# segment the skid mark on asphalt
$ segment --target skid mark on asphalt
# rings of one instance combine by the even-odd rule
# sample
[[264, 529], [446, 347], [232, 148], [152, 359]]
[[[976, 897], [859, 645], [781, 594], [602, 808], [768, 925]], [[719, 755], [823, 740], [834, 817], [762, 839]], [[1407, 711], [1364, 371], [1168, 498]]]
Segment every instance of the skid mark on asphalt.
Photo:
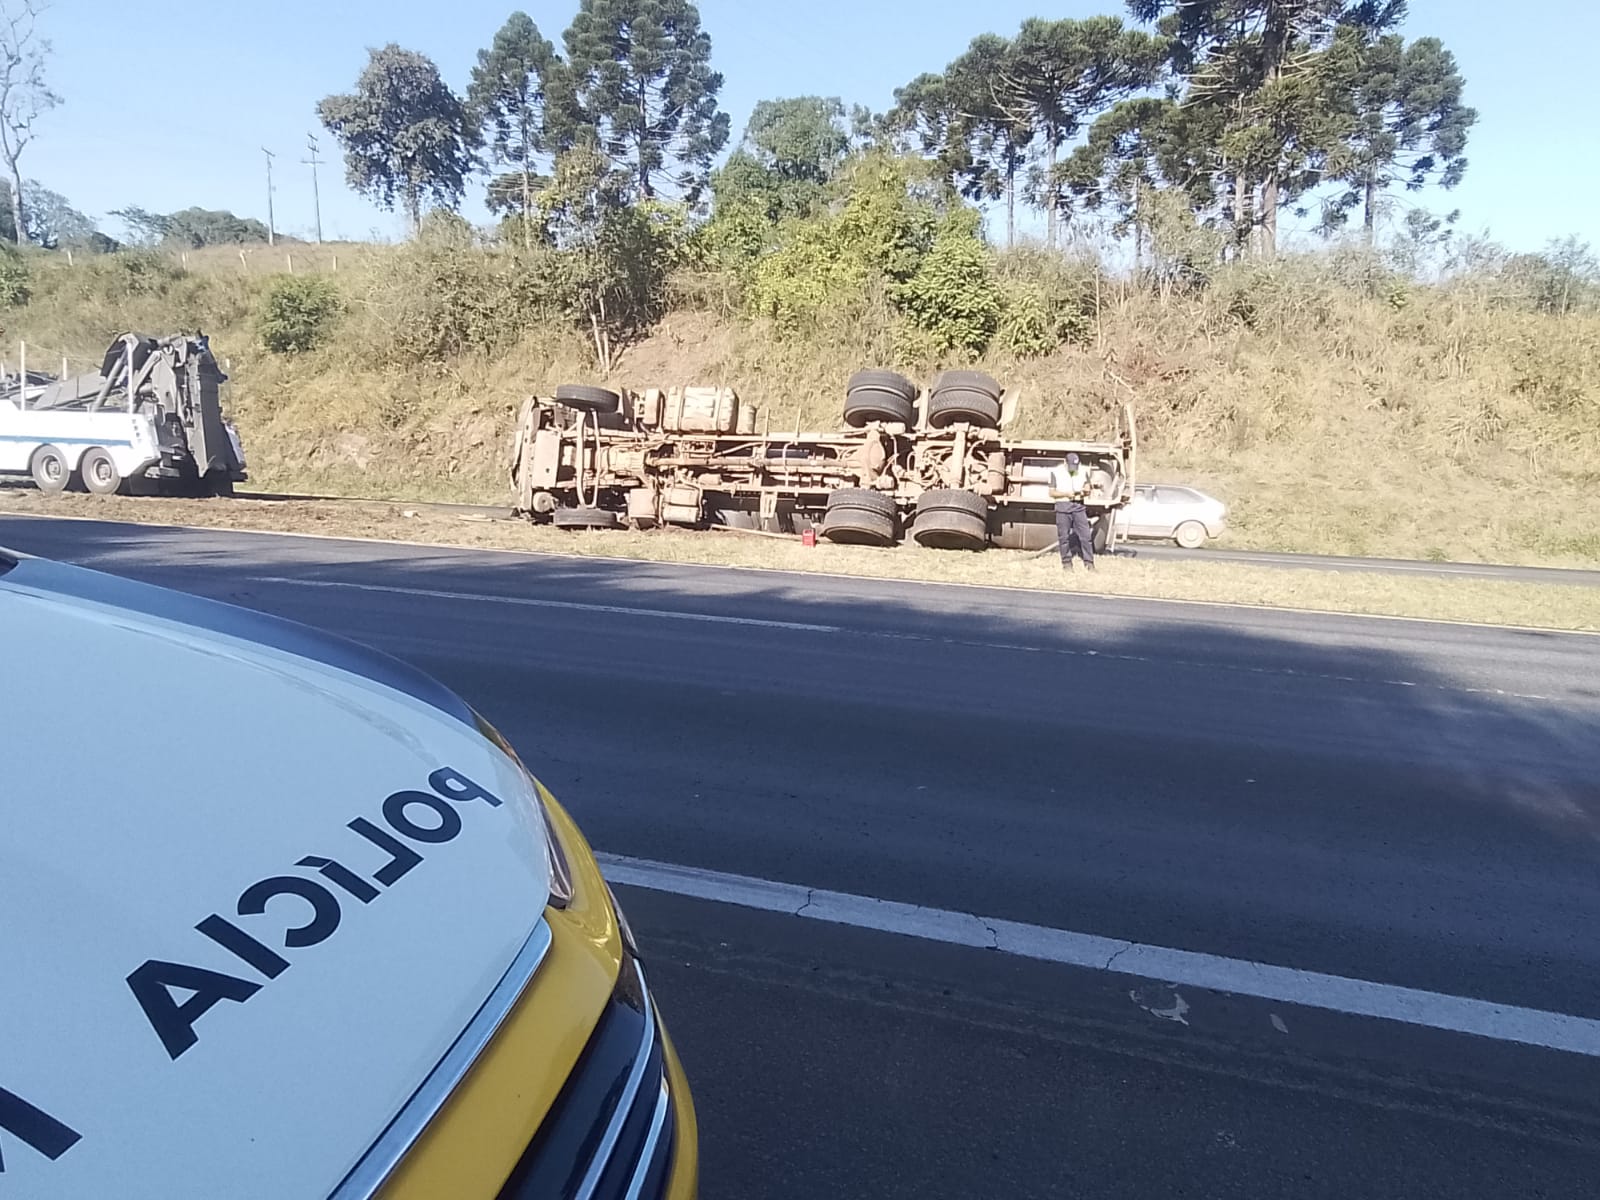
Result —
[[1190, 668], [1201, 671], [1308, 680], [1358, 686], [1417, 689], [1463, 695], [1546, 702], [1554, 700], [1552, 696], [1488, 688], [1477, 688], [1451, 684], [1352, 676], [1227, 662], [1211, 662], [1080, 649], [854, 628], [844, 626], [601, 604], [320, 579], [271, 576], [249, 577], [248, 582], [313, 589], [340, 590], [503, 605], [526, 608], [587, 612], [645, 618], [863, 637], [881, 640], [996, 651], [1037, 653], [1076, 658]]
[[1148, 944], [756, 878], [600, 853], [597, 857], [612, 883], [950, 944], [992, 950], [1021, 957], [1160, 982], [1168, 986], [1160, 1002], [1140, 1006], [1167, 1019], [1181, 1019], [1188, 1007], [1175, 990], [1181, 985], [1600, 1058], [1600, 1020], [1227, 957]]

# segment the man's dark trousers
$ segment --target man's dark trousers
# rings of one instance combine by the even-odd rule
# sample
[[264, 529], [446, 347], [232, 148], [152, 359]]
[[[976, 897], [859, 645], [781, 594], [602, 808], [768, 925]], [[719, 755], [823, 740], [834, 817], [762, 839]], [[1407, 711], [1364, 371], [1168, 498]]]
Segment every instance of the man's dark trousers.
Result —
[[1093, 537], [1085, 506], [1081, 502], [1068, 504], [1057, 504], [1055, 512], [1061, 558], [1064, 565], [1071, 567], [1074, 545], [1087, 567], [1094, 567]]

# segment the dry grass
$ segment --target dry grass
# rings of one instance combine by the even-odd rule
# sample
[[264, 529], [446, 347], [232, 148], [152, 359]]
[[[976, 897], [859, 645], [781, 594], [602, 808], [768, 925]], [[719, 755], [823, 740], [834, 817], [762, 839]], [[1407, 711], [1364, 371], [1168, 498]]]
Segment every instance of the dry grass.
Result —
[[515, 521], [486, 521], [380, 503], [360, 505], [262, 501], [204, 502], [67, 495], [49, 498], [27, 488], [0, 488], [0, 511], [151, 523], [411, 541], [429, 544], [963, 584], [1127, 597], [1140, 597], [1600, 632], [1600, 588], [1262, 568], [1223, 563], [1107, 559], [1096, 573], [1065, 574], [1053, 560], [997, 550], [978, 555], [931, 552], [910, 546], [887, 550], [821, 545], [808, 549], [797, 541], [678, 531], [572, 533]]
[[[1573, 566], [1600, 565], [1600, 316], [1530, 314], [1479, 282], [1423, 288], [1329, 257], [1229, 269], [1205, 293], [1161, 296], [1108, 281], [1086, 343], [1025, 362], [994, 356], [982, 364], [1026, 396], [1020, 435], [1093, 436], [1109, 432], [1117, 408], [1131, 399], [1140, 413], [1144, 478], [1182, 480], [1215, 492], [1233, 507], [1231, 545], [1262, 549]], [[337, 281], [349, 311], [332, 345], [296, 359], [268, 356], [256, 344], [252, 315], [277, 259], [275, 253], [216, 250], [190, 254], [188, 269], [135, 277], [111, 259], [40, 263], [33, 303], [13, 313], [9, 333], [38, 346], [35, 362], [94, 361], [111, 335], [124, 328], [205, 327], [234, 377], [232, 398], [257, 485], [267, 490], [501, 503], [510, 497], [502, 453], [521, 398], [569, 379], [593, 378], [586, 344], [572, 332], [542, 324], [484, 350], [418, 363], [392, 353], [409, 279], [403, 248], [292, 247], [298, 271], [339, 261]], [[688, 310], [672, 314], [623, 357], [612, 381], [634, 385], [693, 379], [733, 383], [781, 428], [835, 426], [843, 379], [868, 360], [892, 364], [926, 379], [939, 364], [909, 359], [880, 312], [848, 315], [800, 340], [783, 340], [761, 325]]]

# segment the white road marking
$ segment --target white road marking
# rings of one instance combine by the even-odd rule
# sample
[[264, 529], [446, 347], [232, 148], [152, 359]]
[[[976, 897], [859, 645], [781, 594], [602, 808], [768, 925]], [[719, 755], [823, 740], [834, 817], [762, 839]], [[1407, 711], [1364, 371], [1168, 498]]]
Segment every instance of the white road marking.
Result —
[[251, 577], [249, 582], [316, 588], [353, 590], [366, 592], [396, 594], [439, 599], [494, 603], [525, 607], [614, 614], [705, 623], [737, 625], [821, 633], [843, 632], [840, 627], [828, 625], [599, 604], [397, 586], [285, 577]]
[[1600, 1057], [1600, 1020], [1219, 956], [1107, 938], [1101, 936], [609, 854], [596, 855], [612, 883], [956, 945], [991, 949], [1021, 957], [1199, 988], [1596, 1057]]
[[1101, 651], [1093, 649], [988, 641], [884, 630], [591, 603], [297, 577], [246, 577], [246, 582], [310, 588], [337, 589], [537, 608], [614, 614], [640, 617], [857, 636], [883, 640], [1001, 651], [1049, 654], [1067, 657], [1190, 668], [1202, 671], [1302, 679], [1370, 687], [1424, 688], [1435, 691], [1533, 701], [1551, 701], [1551, 696], [1448, 684], [1349, 676], [1283, 667], [1264, 667], [1224, 661], [1214, 662]]

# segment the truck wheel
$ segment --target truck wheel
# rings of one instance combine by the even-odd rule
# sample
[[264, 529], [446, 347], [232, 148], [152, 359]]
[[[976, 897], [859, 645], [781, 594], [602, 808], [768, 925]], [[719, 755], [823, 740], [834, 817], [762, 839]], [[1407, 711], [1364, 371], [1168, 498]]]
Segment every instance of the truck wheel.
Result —
[[930, 489], [919, 496], [913, 532], [914, 540], [926, 547], [938, 549], [981, 550], [987, 545], [988, 525], [988, 503], [983, 497], [962, 489]]
[[1174, 539], [1179, 547], [1191, 550], [1198, 549], [1204, 545], [1208, 537], [1208, 533], [1204, 525], [1197, 521], [1187, 521], [1178, 526], [1174, 534]]
[[953, 510], [933, 510], [917, 515], [912, 536], [920, 545], [932, 549], [980, 551], [987, 546], [987, 524], [985, 520], [966, 513]]
[[231, 475], [224, 471], [210, 471], [204, 475], [200, 491], [202, 495], [217, 498], [232, 498], [235, 493], [235, 484]]
[[927, 402], [928, 422], [932, 427], [942, 429], [959, 422], [965, 422], [984, 428], [998, 428], [1001, 412], [1000, 401], [983, 391], [959, 387], [948, 387], [931, 394]]
[[941, 373], [936, 379], [932, 389], [933, 393], [956, 389], [978, 392], [996, 401], [1000, 400], [1003, 389], [992, 377], [983, 372], [970, 370], [949, 370]]
[[564, 406], [578, 411], [605, 414], [618, 413], [621, 399], [618, 393], [607, 389], [583, 385], [560, 385], [555, 392], [555, 399]]
[[895, 524], [893, 518], [859, 509], [840, 508], [829, 510], [824, 516], [820, 535], [833, 543], [887, 547], [893, 545], [895, 538]]
[[35, 451], [30, 461], [30, 473], [38, 488], [46, 494], [57, 494], [65, 490], [71, 479], [71, 472], [61, 451], [53, 446], [42, 446]]
[[99, 495], [115, 494], [122, 487], [123, 479], [109, 452], [101, 447], [93, 447], [85, 452], [80, 462], [79, 472], [85, 487], [92, 493]]
[[615, 529], [618, 525], [617, 515], [611, 511], [595, 507], [558, 508], [552, 515], [552, 522], [557, 528], [572, 529]]
[[911, 425], [915, 422], [914, 402], [917, 392], [914, 384], [899, 374], [883, 370], [861, 370], [852, 376], [847, 387], [844, 418], [847, 425], [859, 428], [873, 421]]
[[897, 508], [894, 498], [888, 494], [860, 488], [846, 488], [830, 493], [821, 527], [821, 536], [835, 543], [880, 546], [890, 546], [894, 543]]

